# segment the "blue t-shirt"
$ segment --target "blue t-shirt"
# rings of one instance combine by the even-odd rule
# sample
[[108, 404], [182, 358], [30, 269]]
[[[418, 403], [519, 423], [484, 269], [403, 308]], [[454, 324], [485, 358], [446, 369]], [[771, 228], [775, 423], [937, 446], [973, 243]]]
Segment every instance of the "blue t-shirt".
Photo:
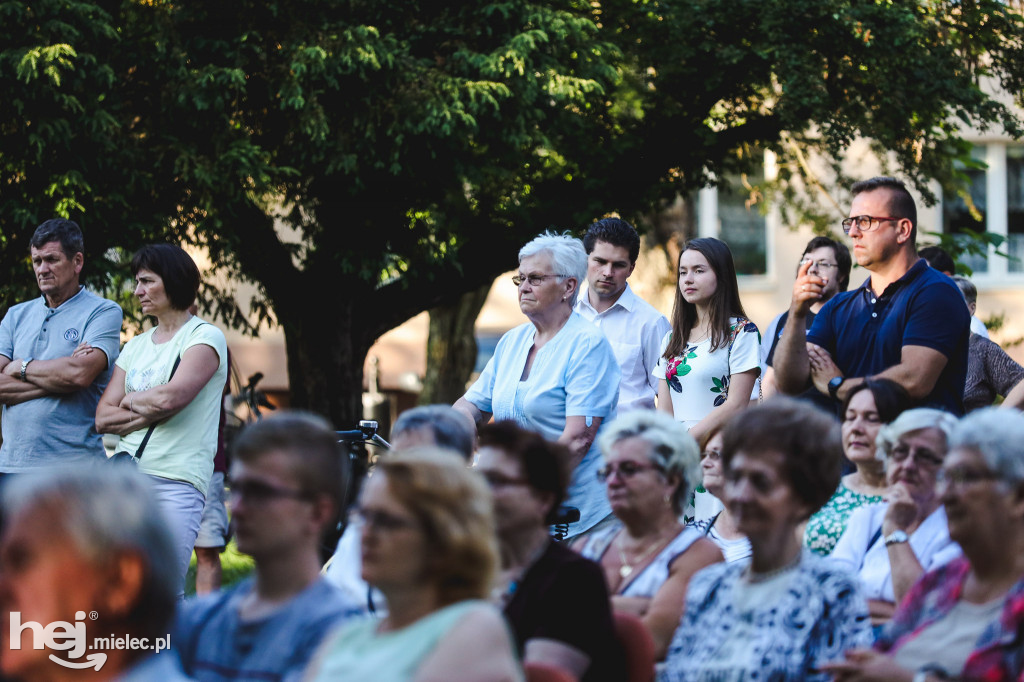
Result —
[[0, 452], [0, 472], [18, 472], [84, 461], [102, 461], [104, 454], [101, 436], [95, 429], [95, 414], [99, 399], [108, 382], [119, 352], [122, 311], [116, 303], [81, 288], [78, 293], [55, 308], [49, 308], [44, 296], [11, 307], [0, 323], [0, 354], [10, 359], [50, 360], [70, 356], [83, 340], [106, 355], [107, 365], [86, 388], [68, 393], [52, 394], [11, 406], [4, 406], [2, 420], [3, 442]]
[[[495, 421], [510, 420], [553, 441], [561, 437], [568, 416], [599, 417], [603, 419], [601, 429], [616, 416], [621, 371], [613, 350], [601, 330], [573, 312], [562, 329], [536, 353], [528, 379], [520, 381], [528, 354], [533, 345], [536, 329], [532, 323], [526, 323], [509, 331], [500, 339], [493, 356], [478, 379], [464, 397], [484, 413], [493, 413]], [[611, 513], [603, 485], [595, 478], [602, 461], [595, 441], [573, 473], [565, 504], [578, 508], [581, 514], [580, 522], [570, 525], [570, 536], [584, 532]]]
[[963, 399], [967, 368], [970, 316], [961, 294], [951, 278], [931, 268], [922, 258], [877, 298], [870, 286], [870, 277], [860, 288], [838, 294], [820, 310], [807, 336], [807, 341], [819, 345], [830, 353], [845, 377], [870, 377], [900, 363], [903, 346], [920, 346], [933, 349], [945, 355], [947, 362], [929, 395], [922, 401], [922, 405], [943, 409], [958, 415], [964, 414]]
[[186, 602], [180, 610], [174, 635], [171, 641], [186, 674], [198, 681], [219, 682], [230, 680], [262, 680], [268, 682], [300, 679], [315, 652], [326, 635], [353, 615], [340, 594], [321, 577], [273, 613], [258, 620], [244, 621], [240, 618], [239, 609], [243, 599], [255, 588], [253, 579], [249, 578], [234, 588]]

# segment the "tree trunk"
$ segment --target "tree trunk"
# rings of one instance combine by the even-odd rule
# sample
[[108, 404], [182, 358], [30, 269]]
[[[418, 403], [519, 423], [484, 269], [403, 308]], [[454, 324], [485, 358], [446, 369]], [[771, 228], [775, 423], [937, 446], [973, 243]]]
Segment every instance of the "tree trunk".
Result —
[[467, 383], [475, 366], [477, 354], [477, 345], [474, 333], [475, 322], [483, 306], [491, 287], [491, 282], [463, 295], [452, 305], [435, 307], [429, 311], [430, 317], [429, 334], [427, 344], [427, 365], [423, 389], [419, 397], [419, 404], [431, 404], [435, 403], [452, 404], [465, 393]]
[[366, 326], [357, 321], [351, 301], [342, 297], [312, 301], [315, 297], [304, 294], [293, 298], [286, 306], [275, 306], [285, 333], [289, 380], [292, 406], [323, 415], [339, 430], [354, 429], [362, 417], [363, 363], [372, 341], [368, 341]]

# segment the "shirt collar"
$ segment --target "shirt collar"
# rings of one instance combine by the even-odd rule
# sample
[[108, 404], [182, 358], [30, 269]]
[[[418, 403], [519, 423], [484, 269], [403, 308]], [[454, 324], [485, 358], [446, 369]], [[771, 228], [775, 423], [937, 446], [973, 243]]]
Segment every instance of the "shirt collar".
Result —
[[[85, 289], [84, 285], [80, 284], [78, 287], [78, 291], [72, 296], [60, 304], [58, 307], [59, 308], [64, 306], [78, 297], [82, 294]], [[44, 307], [48, 309], [52, 309], [56, 310], [58, 308], [51, 308], [45, 296], [46, 295], [40, 295], [38, 299]]]
[[[636, 304], [637, 297], [627, 281], [624, 290], [616, 301], [608, 310], [610, 310], [616, 306], [620, 306], [628, 312], [633, 312]], [[581, 295], [578, 300], [578, 305], [586, 306], [596, 313], [596, 309], [592, 305], [589, 300], [589, 284], [585, 291], [581, 292]]]
[[[880, 296], [885, 296], [892, 293], [898, 289], [908, 285], [925, 272], [930, 267], [925, 259], [920, 258], [907, 272], [895, 281], [889, 284]], [[864, 290], [873, 297], [875, 293], [871, 287], [871, 277], [868, 277], [862, 284], [860, 288]]]

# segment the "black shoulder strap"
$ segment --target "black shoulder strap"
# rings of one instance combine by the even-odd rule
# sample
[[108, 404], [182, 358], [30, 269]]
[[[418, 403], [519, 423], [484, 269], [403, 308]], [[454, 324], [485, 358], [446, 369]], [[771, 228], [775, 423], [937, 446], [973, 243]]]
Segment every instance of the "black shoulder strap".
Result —
[[[135, 458], [136, 460], [140, 459], [147, 444], [155, 428], [159, 422], [150, 425], [142, 441], [135, 454]], [[175, 372], [181, 360], [180, 353], [174, 363], [168, 379], [168, 383], [173, 377]]]

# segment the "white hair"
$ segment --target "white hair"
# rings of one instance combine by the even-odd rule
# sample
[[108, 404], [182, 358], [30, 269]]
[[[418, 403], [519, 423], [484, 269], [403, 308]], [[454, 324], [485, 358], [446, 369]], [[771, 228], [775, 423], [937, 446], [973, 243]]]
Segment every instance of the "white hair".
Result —
[[539, 235], [522, 247], [519, 252], [518, 256], [520, 264], [524, 258], [535, 256], [545, 252], [549, 254], [553, 268], [560, 280], [571, 278], [576, 280], [577, 286], [569, 302], [570, 306], [574, 306], [582, 283], [586, 279], [587, 271], [587, 255], [582, 240], [572, 237], [568, 231], [562, 234], [549, 230]]
[[950, 449], [954, 448], [977, 451], [984, 459], [988, 467], [1004, 482], [1014, 487], [1024, 481], [1024, 415], [1018, 411], [990, 407], [973, 412], [965, 417], [957, 424], [950, 439]]
[[615, 444], [628, 438], [637, 437], [648, 443], [650, 447], [648, 458], [665, 472], [666, 476], [679, 476], [680, 482], [673, 494], [672, 500], [674, 508], [680, 513], [689, 500], [696, 483], [700, 480], [700, 448], [683, 424], [663, 412], [652, 410], [636, 410], [627, 413], [611, 422], [602, 432], [597, 441], [600, 452], [605, 459]]
[[928, 428], [936, 428], [943, 433], [948, 447], [953, 430], [957, 424], [957, 417], [947, 412], [932, 408], [916, 408], [905, 411], [889, 424], [882, 427], [876, 439], [876, 458], [887, 463], [891, 452], [898, 440], [906, 434]]

